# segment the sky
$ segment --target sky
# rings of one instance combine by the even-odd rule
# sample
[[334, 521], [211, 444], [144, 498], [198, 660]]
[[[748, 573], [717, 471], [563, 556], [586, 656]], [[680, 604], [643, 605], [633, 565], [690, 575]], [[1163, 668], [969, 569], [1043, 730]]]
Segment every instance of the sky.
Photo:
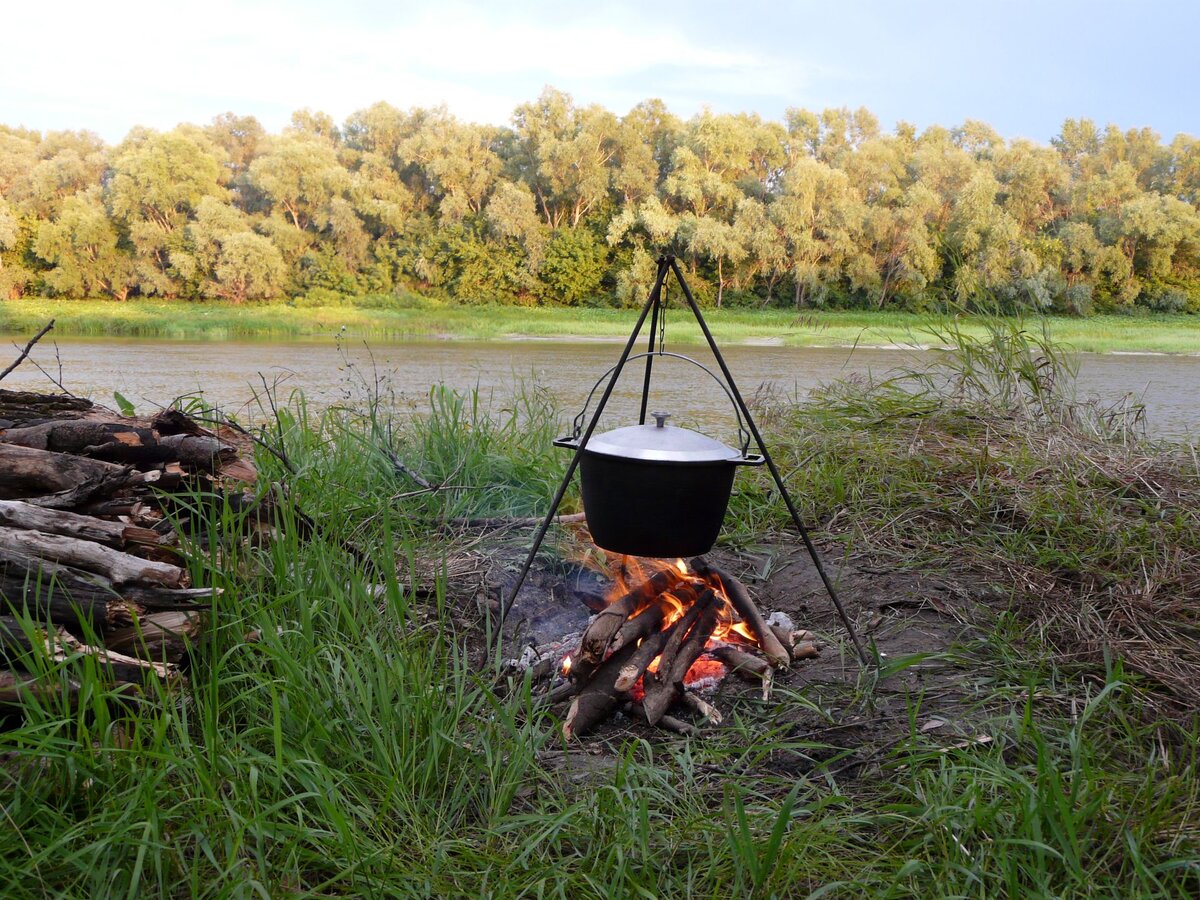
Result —
[[952, 127], [970, 118], [985, 121], [1006, 137], [1050, 141], [1066, 118], [1087, 118], [1128, 128], [1151, 127], [1167, 140], [1181, 132], [1200, 137], [1200, 0], [900, 0], [893, 2], [774, 0], [615, 2], [422, 2], [367, 0], [153, 0], [45, 0], [8, 4], [0, 14], [0, 123], [37, 130], [89, 129], [116, 143], [135, 125], [166, 129], [180, 122], [206, 123], [223, 112], [256, 116], [269, 131], [279, 131], [298, 108], [325, 111], [338, 121], [380, 100], [401, 108], [445, 104], [460, 120], [508, 124], [517, 105], [534, 100], [547, 84], [570, 93], [579, 105], [597, 103], [621, 115], [647, 98], [659, 98], [684, 119], [707, 107], [717, 112], [752, 112], [780, 121], [788, 108], [867, 107], [889, 131], [897, 121]]

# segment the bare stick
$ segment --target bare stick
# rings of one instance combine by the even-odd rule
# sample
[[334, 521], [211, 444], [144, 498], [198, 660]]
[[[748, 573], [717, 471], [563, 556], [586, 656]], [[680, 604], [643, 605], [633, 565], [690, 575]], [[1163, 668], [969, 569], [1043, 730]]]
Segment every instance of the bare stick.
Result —
[[28, 356], [32, 349], [45, 334], [52, 330], [55, 324], [55, 320], [51, 319], [25, 346], [15, 361], [8, 366], [3, 372], [0, 372], [0, 380], [2, 380], [20, 365]]
[[[506, 517], [458, 518], [450, 519], [448, 524], [467, 527], [531, 527], [541, 524], [542, 517]], [[586, 516], [583, 512], [557, 515], [550, 521], [556, 524], [571, 524], [582, 523], [586, 521]], [[437, 491], [438, 487], [432, 487], [428, 490]]]
[[752, 600], [744, 586], [735, 578], [702, 557], [691, 560], [690, 567], [702, 576], [714, 576], [718, 578], [725, 593], [736, 610], [757, 639], [765, 657], [774, 667], [787, 667], [790, 662], [790, 654], [771, 630], [757, 606]]
[[732, 673], [747, 681], [758, 682], [765, 678], [770, 671], [770, 665], [764, 660], [731, 646], [720, 646], [711, 651], [712, 656], [726, 665]]

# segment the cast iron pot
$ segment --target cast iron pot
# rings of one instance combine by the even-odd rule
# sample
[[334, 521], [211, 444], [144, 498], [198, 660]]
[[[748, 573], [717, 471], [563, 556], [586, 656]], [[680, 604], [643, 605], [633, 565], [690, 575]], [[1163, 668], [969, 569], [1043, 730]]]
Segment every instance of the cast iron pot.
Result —
[[[697, 432], [665, 424], [667, 413], [654, 413], [655, 424], [629, 426], [592, 436], [581, 453], [580, 466], [584, 511], [594, 543], [612, 552], [649, 557], [688, 557], [706, 553], [714, 544], [724, 518], [737, 465], [761, 465], [764, 457], [741, 452]], [[554, 445], [573, 449], [579, 446], [579, 437], [557, 439]]]

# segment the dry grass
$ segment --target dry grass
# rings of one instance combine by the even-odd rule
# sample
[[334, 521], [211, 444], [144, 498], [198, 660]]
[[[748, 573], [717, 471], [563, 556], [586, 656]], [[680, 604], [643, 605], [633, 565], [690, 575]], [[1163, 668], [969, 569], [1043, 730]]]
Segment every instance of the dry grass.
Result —
[[894, 565], [968, 569], [996, 600], [1009, 603], [1063, 660], [1104, 666], [1116, 658], [1154, 687], [1155, 702], [1177, 717], [1192, 714], [1200, 685], [1200, 470], [1193, 448], [1145, 442], [1138, 408], [1097, 409], [1073, 400], [1071, 367], [1051, 343], [1001, 322], [986, 343], [954, 333], [941, 335], [954, 348], [929, 368], [882, 383], [841, 383], [798, 409], [759, 399], [791, 458], [785, 461], [798, 496], [805, 498], [811, 518], [855, 548], [884, 556]]

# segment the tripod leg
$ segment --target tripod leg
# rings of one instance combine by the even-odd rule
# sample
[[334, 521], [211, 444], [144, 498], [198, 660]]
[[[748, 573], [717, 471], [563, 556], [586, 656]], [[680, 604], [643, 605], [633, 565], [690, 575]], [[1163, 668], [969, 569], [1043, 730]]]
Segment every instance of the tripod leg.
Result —
[[734, 397], [750, 431], [764, 459], [822, 582], [854, 646], [861, 663], [865, 667], [870, 665], [869, 658], [853, 625], [825, 570], [809, 534], [803, 523], [781, 475], [740, 392], [696, 301], [692, 295], [683, 275], [674, 259], [669, 257], [670, 265], [679, 283], [687, 303], [697, 320], [709, 346]]
[[508, 596], [501, 604], [496, 637], [497, 648], [501, 646], [504, 622], [522, 586], [577, 467], [581, 456], [612, 393], [616, 383], [650, 311], [657, 306], [662, 286], [669, 270], [668, 258], [664, 257], [659, 260], [657, 277], [649, 298], [645, 304], [584, 433], [576, 448], [566, 473], [557, 491], [551, 506], [540, 526], [515, 583]]

